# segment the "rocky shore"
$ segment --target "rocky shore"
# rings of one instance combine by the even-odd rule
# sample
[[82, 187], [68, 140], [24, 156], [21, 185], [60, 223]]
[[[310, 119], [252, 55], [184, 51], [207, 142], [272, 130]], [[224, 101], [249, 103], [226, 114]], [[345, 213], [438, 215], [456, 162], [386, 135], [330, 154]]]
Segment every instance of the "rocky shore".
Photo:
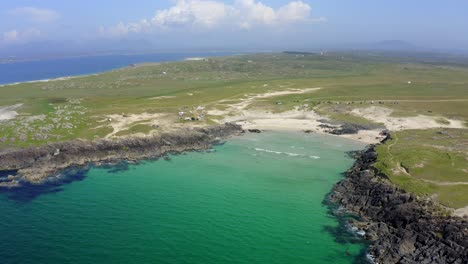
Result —
[[359, 220], [351, 220], [351, 225], [359, 230], [363, 237], [371, 242], [368, 252], [374, 262], [383, 264], [404, 263], [426, 263], [441, 264], [446, 263], [461, 264], [468, 263], [468, 219], [448, 216], [446, 211], [439, 205], [428, 199], [422, 199], [393, 186], [385, 175], [380, 174], [372, 165], [376, 160], [377, 154], [373, 145], [357, 155], [357, 159], [353, 167], [346, 172], [346, 177], [335, 186], [328, 198], [347, 212], [357, 215]]
[[134, 161], [141, 159], [160, 157], [169, 153], [179, 153], [185, 151], [206, 149], [226, 138], [243, 132], [242, 127], [234, 124], [226, 123], [227, 124], [203, 128], [187, 129], [150, 137], [141, 137], [112, 140], [101, 140], [93, 141], [77, 140], [50, 144], [38, 147], [33, 147], [18, 149], [8, 149], [0, 150], [0, 187], [10, 188], [33, 184], [39, 185], [56, 181], [60, 181], [63, 176], [60, 172], [68, 168], [94, 163], [116, 162], [125, 160]]

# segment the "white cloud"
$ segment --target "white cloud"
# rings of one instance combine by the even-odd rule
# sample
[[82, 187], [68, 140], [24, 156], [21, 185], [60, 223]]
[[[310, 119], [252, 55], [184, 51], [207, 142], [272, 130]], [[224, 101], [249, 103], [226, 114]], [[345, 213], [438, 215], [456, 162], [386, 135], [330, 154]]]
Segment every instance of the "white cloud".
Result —
[[4, 32], [2, 37], [0, 40], [0, 42], [7, 44], [19, 43], [23, 43], [37, 38], [41, 36], [41, 31], [37, 29], [33, 28], [28, 29], [23, 31], [19, 31], [15, 29], [10, 31]]
[[19, 38], [19, 32], [16, 30], [10, 30], [12, 31], [4, 32], [3, 35], [3, 41], [6, 42], [16, 42]]
[[114, 26], [107, 28], [102, 27], [98, 30], [102, 35], [113, 36], [122, 36], [132, 33], [148, 32], [156, 30], [165, 30], [184, 27], [200, 29], [209, 29], [225, 27], [243, 29], [250, 29], [256, 27], [270, 27], [285, 26], [296, 23], [301, 23], [324, 22], [324, 18], [314, 19], [311, 15], [311, 6], [301, 1], [293, 1], [277, 9], [273, 8], [258, 1], [252, 0], [237, 0], [232, 4], [226, 4], [220, 1], [210, 0], [177, 0], [173, 6], [169, 8], [161, 10], [157, 10], [155, 16], [149, 19], [144, 19], [138, 22], [128, 23], [121, 22]]
[[43, 23], [50, 22], [54, 21], [60, 17], [60, 15], [55, 11], [50, 9], [46, 9], [31, 7], [20, 7], [8, 11], [8, 14], [12, 16], [24, 17], [24, 18], [28, 19], [33, 22], [38, 23]]
[[249, 28], [254, 25], [271, 25], [277, 22], [277, 12], [272, 8], [261, 3], [262, 2], [257, 2], [253, 0], [238, 0], [235, 6], [238, 12], [238, 20], [239, 25], [243, 28]]
[[232, 8], [229, 6], [221, 2], [202, 0], [180, 0], [172, 8], [157, 11], [155, 16], [151, 20], [154, 25], [164, 27], [192, 25], [210, 28], [216, 26], [221, 21], [228, 17], [230, 12], [232, 12]]
[[279, 9], [277, 13], [278, 18], [280, 21], [297, 22], [304, 21], [310, 18], [311, 7], [307, 4], [301, 1], [293, 1], [295, 2], [291, 2], [284, 6], [280, 8]]

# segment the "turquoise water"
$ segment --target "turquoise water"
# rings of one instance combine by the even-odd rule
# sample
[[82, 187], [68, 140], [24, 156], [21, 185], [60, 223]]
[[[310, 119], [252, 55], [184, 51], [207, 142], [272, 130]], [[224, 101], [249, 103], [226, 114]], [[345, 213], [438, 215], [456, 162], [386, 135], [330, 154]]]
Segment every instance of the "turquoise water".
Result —
[[335, 242], [335, 237], [325, 230], [326, 226], [337, 227], [337, 220], [329, 215], [323, 200], [334, 184], [341, 178], [340, 174], [353, 164], [344, 151], [362, 149], [362, 145], [335, 137], [287, 133], [261, 133], [236, 138], [210, 152], [199, 152], [173, 156], [168, 160], [148, 161], [120, 170], [105, 168], [91, 168], [84, 179], [63, 186], [63, 190], [30, 197], [24, 194], [0, 193], [0, 263], [252, 263], [352, 263], [363, 249], [363, 244], [343, 244]]

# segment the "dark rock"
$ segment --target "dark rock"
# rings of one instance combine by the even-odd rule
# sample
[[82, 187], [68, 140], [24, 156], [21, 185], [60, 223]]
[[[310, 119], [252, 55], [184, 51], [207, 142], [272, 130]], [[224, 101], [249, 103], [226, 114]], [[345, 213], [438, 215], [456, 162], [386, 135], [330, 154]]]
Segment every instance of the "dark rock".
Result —
[[[227, 124], [203, 128], [181, 130], [177, 132], [148, 137], [136, 137], [108, 140], [103, 139], [95, 141], [77, 140], [47, 144], [39, 147], [32, 147], [17, 149], [0, 149], [0, 187], [20, 187], [24, 185], [38, 185], [55, 180], [60, 181], [61, 171], [71, 167], [84, 166], [90, 163], [102, 163], [143, 159], [160, 157], [168, 153], [179, 153], [192, 150], [205, 150], [225, 138], [242, 132], [241, 126], [235, 124], [225, 123]], [[16, 172], [10, 177], [1, 177], [5, 172]]]
[[367, 125], [348, 123], [342, 123], [340, 127], [336, 128], [334, 128], [328, 132], [335, 135], [353, 134], [357, 134], [360, 130], [369, 130], [374, 129], [377, 127], [372, 125]]
[[359, 216], [363, 223], [352, 224], [366, 232], [365, 239], [372, 241], [368, 251], [375, 259], [376, 263], [390, 264], [397, 263], [468, 263], [468, 222], [466, 218], [449, 217], [436, 213], [441, 211], [441, 207], [432, 201], [418, 199], [417, 197], [394, 186], [388, 181], [387, 177], [378, 171], [372, 166], [378, 157], [373, 145], [359, 155], [354, 153], [357, 159], [353, 167], [348, 170], [345, 179], [336, 184], [329, 197], [332, 202], [340, 205], [347, 210]]
[[254, 133], [261, 133], [261, 130], [257, 129], [248, 129], [249, 132]]

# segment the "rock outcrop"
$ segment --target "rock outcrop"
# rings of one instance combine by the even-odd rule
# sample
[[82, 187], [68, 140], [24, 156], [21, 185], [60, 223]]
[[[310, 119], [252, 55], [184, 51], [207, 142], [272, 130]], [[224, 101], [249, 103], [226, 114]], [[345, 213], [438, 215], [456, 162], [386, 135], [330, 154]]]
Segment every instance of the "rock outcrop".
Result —
[[421, 199], [392, 185], [385, 175], [380, 174], [372, 165], [376, 162], [377, 154], [373, 145], [359, 155], [354, 165], [346, 174], [346, 178], [338, 183], [332, 191], [329, 198], [333, 202], [339, 205], [345, 210], [358, 215], [361, 220], [350, 223], [365, 233], [364, 238], [371, 241], [368, 252], [374, 259], [376, 263], [386, 264], [401, 263], [431, 263], [435, 264], [452, 263], [463, 264], [468, 262], [468, 219], [446, 216], [442, 207], [427, 199]]
[[40, 184], [55, 181], [60, 181], [61, 171], [70, 167], [81, 166], [91, 163], [112, 162], [127, 160], [132, 161], [142, 159], [159, 157], [169, 153], [179, 153], [185, 151], [207, 149], [221, 140], [233, 135], [243, 132], [241, 126], [228, 123], [223, 125], [204, 128], [187, 129], [150, 137], [138, 137], [113, 140], [101, 140], [93, 141], [77, 140], [50, 144], [38, 147], [33, 147], [18, 149], [8, 149], [0, 150], [0, 187], [19, 187], [25, 184]]
[[261, 133], [261, 130], [257, 129], [249, 129], [247, 130], [251, 133]]

